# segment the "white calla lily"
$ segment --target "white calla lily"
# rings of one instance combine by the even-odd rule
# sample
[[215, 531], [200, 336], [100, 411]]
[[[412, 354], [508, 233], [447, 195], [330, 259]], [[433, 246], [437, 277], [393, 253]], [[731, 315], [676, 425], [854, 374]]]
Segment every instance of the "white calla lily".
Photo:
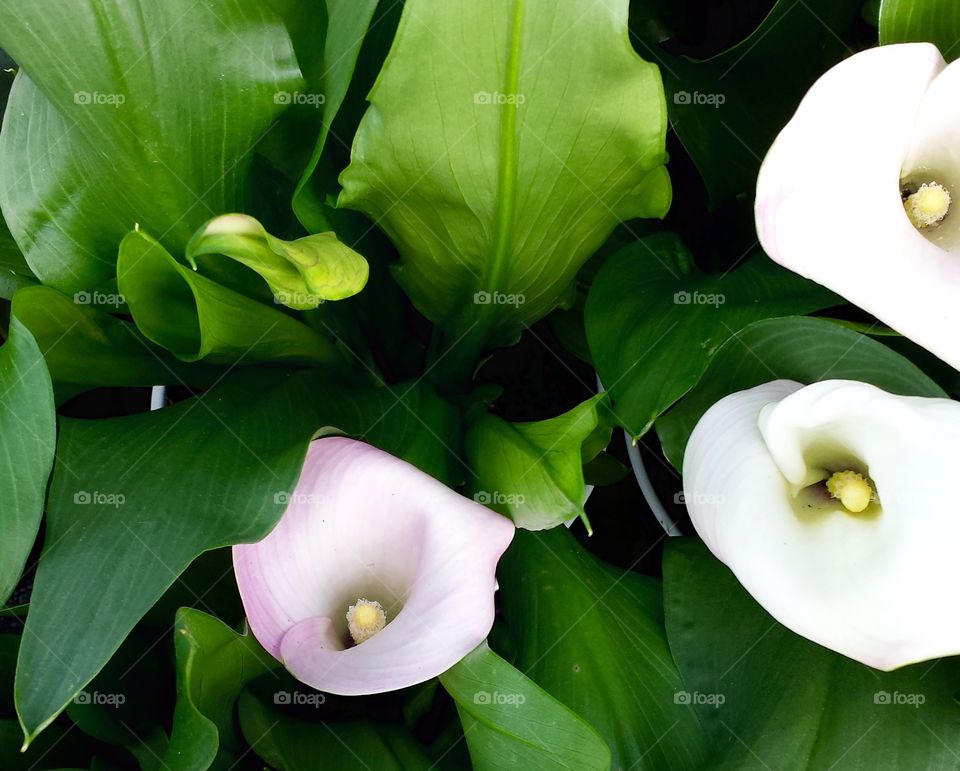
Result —
[[960, 569], [956, 554], [960, 538], [960, 504], [954, 487], [956, 450], [960, 429], [960, 404], [947, 399], [896, 396], [868, 384], [846, 381], [827, 381], [804, 387], [792, 381], [776, 381], [728, 396], [707, 410], [690, 437], [683, 464], [685, 497], [693, 524], [711, 551], [732, 570], [740, 582], [774, 618], [800, 635], [877, 669], [890, 670], [914, 662], [960, 653], [960, 613], [954, 612]]
[[856, 54], [832, 68], [815, 83], [769, 151], [758, 177], [755, 212], [758, 234], [764, 250], [778, 263], [835, 291], [952, 365], [960, 369], [960, 343], [954, 331], [960, 323], [960, 146], [956, 138], [960, 129], [960, 62], [948, 66], [936, 48], [928, 43], [883, 46]]

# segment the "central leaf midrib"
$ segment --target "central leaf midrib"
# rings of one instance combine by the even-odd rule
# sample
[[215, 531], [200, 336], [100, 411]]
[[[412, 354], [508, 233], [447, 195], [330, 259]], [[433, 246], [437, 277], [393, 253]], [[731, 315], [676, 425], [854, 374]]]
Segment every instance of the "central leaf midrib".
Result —
[[518, 105], [511, 102], [509, 96], [518, 94], [520, 75], [520, 53], [522, 37], [522, 26], [526, 0], [515, 0], [511, 29], [505, 81], [502, 92], [504, 99], [500, 107], [497, 199], [494, 226], [494, 238], [491, 258], [484, 282], [484, 289], [490, 292], [497, 291], [506, 265], [512, 240], [514, 227], [514, 214], [519, 155], [519, 144], [517, 135]]

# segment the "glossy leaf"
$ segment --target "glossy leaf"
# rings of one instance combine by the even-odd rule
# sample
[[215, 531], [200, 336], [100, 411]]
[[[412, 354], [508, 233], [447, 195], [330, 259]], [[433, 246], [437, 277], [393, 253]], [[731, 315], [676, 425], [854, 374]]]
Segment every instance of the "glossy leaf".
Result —
[[510, 517], [518, 527], [534, 530], [550, 528], [577, 517], [587, 518], [583, 508], [585, 498], [584, 463], [590, 461], [608, 444], [611, 432], [599, 413], [602, 394], [557, 417], [539, 422], [511, 423], [491, 414], [482, 415], [468, 430], [465, 439], [467, 458], [474, 475], [472, 485], [474, 499]]
[[[324, 96], [322, 123], [312, 154], [293, 195], [293, 207], [302, 224], [313, 232], [330, 229], [328, 216], [329, 205], [324, 198], [324, 194], [335, 196], [335, 174], [327, 167], [318, 172], [329, 138], [332, 126], [346, 97], [363, 43], [378, 6], [378, 0], [326, 0], [327, 24], [322, 60], [317, 61], [307, 80], [316, 81]], [[310, 41], [309, 45], [315, 46], [315, 41]]]
[[585, 312], [585, 325], [593, 359], [602, 383], [613, 397], [613, 413], [620, 424], [633, 436], [642, 436], [656, 418], [696, 383], [721, 345], [746, 325], [763, 318], [806, 313], [840, 303], [840, 297], [780, 267], [761, 254], [754, 255], [744, 265], [720, 275], [706, 275], [697, 270], [692, 258], [674, 234], [657, 234], [625, 248], [607, 261], [592, 285]]
[[187, 382], [198, 384], [214, 382], [220, 374], [220, 370], [202, 365], [186, 365], [146, 341], [133, 324], [118, 319], [93, 303], [98, 297], [110, 297], [105, 294], [78, 293], [72, 299], [49, 287], [32, 285], [17, 292], [12, 303], [12, 312], [31, 332], [42, 352], [51, 377], [57, 383], [92, 386], [147, 386]]
[[950, 0], [884, 0], [880, 5], [879, 22], [879, 40], [881, 44], [890, 44], [908, 42], [930, 42], [937, 45], [945, 59], [950, 61], [960, 56], [960, 6]]
[[0, 351], [0, 493], [3, 503], [0, 513], [0, 528], [4, 534], [0, 541], [0, 604], [5, 603], [18, 581], [34, 543], [43, 512], [47, 482], [53, 463], [56, 440], [56, 425], [52, 386], [41, 352], [30, 332], [14, 317], [10, 323], [10, 336]]
[[707, 409], [726, 395], [777, 379], [787, 379], [808, 383], [829, 379], [846, 379], [864, 381], [896, 394], [945, 397], [944, 391], [909, 360], [880, 343], [847, 328], [826, 320], [814, 318], [783, 318], [758, 322], [747, 327], [725, 344], [711, 363], [700, 384], [677, 407], [657, 421], [657, 431], [666, 456], [676, 468], [681, 469], [686, 443], [696, 424]]
[[224, 545], [258, 540], [274, 526], [296, 481], [311, 436], [321, 428], [335, 426], [413, 462], [442, 479], [450, 464], [439, 435], [455, 443], [447, 427], [428, 428], [420, 419], [447, 415], [440, 406], [424, 406], [439, 399], [423, 387], [343, 388], [330, 383], [318, 369], [291, 374], [280, 369], [232, 375], [199, 397], [157, 411], [108, 420], [61, 420], [57, 463], [48, 500], [46, 540], [36, 578], [18, 670], [17, 707], [27, 735], [33, 737], [101, 668], [137, 622], [199, 553]]
[[613, 753], [613, 768], [656, 769], [701, 769], [706, 756], [705, 738], [693, 709], [674, 698], [683, 686], [667, 644], [659, 582], [632, 572], [615, 569], [587, 553], [564, 527], [538, 533], [518, 532], [501, 565], [500, 582], [506, 618], [518, 647], [516, 666], [552, 695], [590, 722], [608, 743]]
[[89, 4], [63, 0], [41, 0], [0, 8], [0, 45], [23, 67], [13, 86], [0, 140], [0, 207], [30, 266], [43, 281], [68, 293], [101, 288], [113, 279], [119, 242], [137, 222], [175, 253], [180, 253], [196, 228], [213, 215], [242, 209], [251, 149], [285, 107], [276, 94], [296, 91], [302, 82], [288, 33], [268, 4], [254, 0], [168, 1], [106, 0], [93, 13]]
[[655, 56], [664, 73], [671, 123], [697, 167], [714, 203], [743, 194], [751, 198], [760, 164], [778, 132], [783, 128], [809, 87], [825, 71], [850, 51], [843, 38], [860, 13], [863, 0], [779, 0], [756, 30], [736, 46], [706, 61], [697, 61], [684, 57]]
[[696, 539], [669, 539], [664, 564], [664, 591], [668, 634], [673, 654], [685, 679], [683, 700], [693, 705], [710, 733], [714, 752], [705, 769], [782, 769], [786, 771], [881, 768], [944, 769], [956, 766], [955, 748], [960, 740], [960, 706], [954, 696], [960, 671], [960, 658], [910, 666], [891, 673], [881, 673], [845, 658], [796, 635], [779, 625], [746, 593], [729, 570]]
[[415, 739], [399, 725], [381, 722], [375, 724], [367, 720], [356, 720], [321, 723], [309, 722], [286, 715], [275, 708], [265, 705], [248, 691], [241, 695], [239, 702], [240, 723], [246, 739], [258, 756], [278, 771], [313, 771], [320, 768], [348, 768], [359, 767], [381, 771], [421, 771], [434, 767]]
[[450, 352], [469, 370], [475, 353], [485, 342], [505, 342], [568, 298], [573, 275], [622, 219], [664, 215], [670, 200], [670, 186], [664, 166], [665, 116], [661, 81], [656, 67], [641, 60], [630, 47], [627, 31], [628, 0], [602, 0], [585, 12], [579, 0], [559, 0], [547, 11], [536, 3], [501, 0], [407, 0], [394, 46], [370, 95], [371, 104], [354, 141], [351, 164], [342, 175], [340, 205], [365, 211], [392, 239], [403, 257], [396, 277], [424, 315], [446, 328], [453, 341], [468, 333]]
[[610, 749], [594, 729], [483, 643], [440, 677], [440, 682], [456, 702], [474, 767], [480, 769], [575, 769], [606, 771], [610, 766]]
[[243, 295], [177, 262], [161, 244], [141, 231], [133, 231], [122, 240], [118, 262], [118, 286], [141, 332], [149, 339], [185, 361], [205, 360], [216, 363], [253, 362], [265, 360], [306, 364], [341, 363], [340, 358], [333, 343], [284, 312]]
[[212, 616], [197, 610], [182, 608], [177, 613], [174, 636], [177, 663], [178, 697], [171, 738], [162, 763], [168, 768], [202, 771], [210, 767], [219, 756], [223, 767], [235, 764], [245, 749], [234, 727], [234, 707], [236, 699], [247, 682], [282, 665], [261, 648], [251, 634], [239, 635]]
[[245, 265], [263, 277], [273, 293], [275, 302], [299, 310], [311, 309], [327, 300], [341, 300], [356, 294], [365, 286], [369, 272], [366, 259], [339, 241], [333, 232], [313, 234], [290, 242], [271, 236], [255, 218], [240, 214], [228, 214], [213, 219], [199, 229], [186, 247], [186, 260], [196, 269], [198, 255], [223, 255]]
[[10, 299], [19, 288], [36, 284], [36, 279], [26, 262], [4, 220], [0, 216], [0, 296], [4, 299]]

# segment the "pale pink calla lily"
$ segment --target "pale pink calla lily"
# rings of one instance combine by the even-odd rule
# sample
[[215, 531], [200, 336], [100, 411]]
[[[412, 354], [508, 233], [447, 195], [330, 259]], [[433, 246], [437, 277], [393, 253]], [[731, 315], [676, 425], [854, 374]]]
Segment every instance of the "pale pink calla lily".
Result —
[[[835, 291], [957, 368], [960, 362], [960, 222], [960, 62], [947, 65], [934, 45], [923, 43], [884, 46], [855, 54], [828, 71], [813, 85], [765, 158], [758, 179], [755, 211], [758, 234], [764, 250], [778, 263]], [[907, 213], [904, 198], [929, 183], [939, 185], [950, 198], [942, 197], [937, 221], [916, 227]]]
[[[318, 439], [310, 445], [299, 481], [280, 522], [268, 536], [256, 544], [234, 546], [233, 555], [237, 581], [250, 627], [257, 640], [299, 680], [319, 690], [342, 695], [372, 694], [411, 686], [444, 672], [485, 639], [494, 621], [495, 568], [515, 533], [511, 521], [459, 495], [411, 465], [362, 442], [340, 437]], [[358, 638], [353, 627], [354, 609], [363, 606], [369, 628]]]
[[957, 503], [955, 449], [960, 430], [960, 404], [948, 399], [897, 396], [857, 381], [826, 381], [804, 387], [792, 381], [776, 381], [723, 398], [706, 412], [690, 437], [683, 463], [685, 498], [695, 528], [712, 552], [732, 570], [742, 585], [778, 622], [819, 644], [883, 671], [931, 658], [960, 653], [960, 613], [955, 612], [960, 567], [955, 554], [960, 540], [960, 514]]

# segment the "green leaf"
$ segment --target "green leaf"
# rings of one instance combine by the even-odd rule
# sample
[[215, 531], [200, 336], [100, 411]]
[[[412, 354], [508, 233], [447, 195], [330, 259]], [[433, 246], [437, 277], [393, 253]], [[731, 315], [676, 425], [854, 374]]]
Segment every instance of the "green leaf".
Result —
[[517, 667], [552, 695], [590, 722], [607, 741], [613, 753], [613, 769], [701, 769], [706, 756], [705, 737], [691, 706], [676, 703], [674, 695], [683, 685], [667, 645], [659, 581], [631, 572], [616, 569], [587, 553], [564, 527], [537, 533], [519, 531], [501, 564], [500, 583], [506, 618], [518, 646]]
[[468, 462], [474, 474], [471, 485], [475, 500], [510, 517], [518, 527], [534, 530], [550, 528], [580, 516], [590, 529], [583, 507], [585, 499], [584, 463], [593, 459], [608, 443], [611, 431], [598, 414], [598, 404], [606, 397], [598, 395], [562, 415], [548, 420], [524, 423], [511, 423], [491, 414], [482, 415], [467, 431], [465, 441]]
[[194, 235], [186, 249], [186, 260], [197, 270], [197, 256], [220, 254], [233, 259], [250, 268], [264, 278], [274, 295], [275, 302], [300, 310], [312, 309], [326, 300], [340, 300], [357, 294], [365, 286], [369, 273], [367, 262], [363, 257], [339, 241], [333, 232], [314, 234], [289, 242], [271, 236], [255, 218], [241, 214], [227, 214], [209, 221]]
[[262, 674], [280, 667], [280, 663], [265, 652], [250, 634], [238, 635], [217, 619], [201, 611], [184, 608], [178, 611], [175, 626], [175, 646], [177, 663], [178, 697], [170, 743], [164, 758], [164, 766], [182, 771], [203, 771], [211, 766], [220, 754], [224, 768], [236, 762], [244, 751], [241, 740], [234, 729], [234, 704], [242, 689], [248, 682]]
[[747, 327], [725, 344], [714, 359], [699, 385], [677, 407], [657, 421], [657, 432], [666, 456], [677, 469], [681, 469], [685, 446], [696, 424], [709, 407], [729, 394], [779, 379], [787, 379], [808, 383], [831, 379], [843, 379], [863, 381], [897, 394], [946, 397], [946, 393], [909, 360], [880, 343], [847, 328], [823, 319], [811, 318], [783, 318], [758, 322]]
[[956, 748], [960, 742], [960, 707], [954, 697], [960, 675], [960, 659], [955, 658], [909, 666], [891, 673], [882, 673], [834, 653], [787, 630], [771, 618], [738, 583], [732, 573], [696, 539], [669, 539], [664, 562], [664, 592], [670, 647], [685, 679], [681, 700], [694, 704], [711, 735], [714, 755], [704, 767], [712, 769], [776, 769], [784, 771], [887, 768], [945, 769], [957, 766]]
[[261, 0], [165, 0], [107, 0], [96, 7], [70, 0], [41, 0], [0, 9], [0, 45], [23, 67], [13, 86], [0, 140], [0, 207], [30, 266], [42, 281], [69, 293], [100, 288], [113, 279], [119, 242], [136, 223], [159, 236], [166, 248], [178, 254], [199, 225], [221, 212], [242, 210], [251, 149], [286, 107], [275, 98], [279, 92], [294, 92], [302, 83], [289, 36], [275, 13]]
[[806, 313], [842, 302], [833, 293], [776, 265], [763, 254], [754, 255], [743, 266], [718, 276], [699, 273], [690, 255], [675, 234], [656, 234], [625, 248], [608, 260], [592, 284], [585, 311], [586, 330], [592, 356], [603, 385], [613, 396], [613, 413], [620, 424], [635, 438], [643, 435], [659, 415], [697, 383], [721, 344], [749, 323], [771, 317]]
[[52, 386], [41, 352], [29, 331], [15, 318], [11, 318], [8, 340], [0, 350], [0, 495], [3, 501], [0, 518], [3, 536], [0, 540], [0, 605], [6, 602], [18, 582], [35, 540], [43, 512], [47, 481], [52, 467], [56, 442], [56, 425]]
[[485, 641], [440, 677], [440, 682], [456, 702], [474, 767], [478, 769], [576, 769], [606, 771], [610, 768], [610, 750], [594, 729], [490, 649]]
[[879, 41], [882, 45], [909, 42], [931, 42], [937, 46], [946, 60], [950, 61], [960, 56], [960, 7], [951, 0], [884, 0], [880, 3], [879, 24]]
[[1, 215], [0, 217], [0, 296], [4, 299], [10, 299], [19, 288], [36, 284], [36, 277], [34, 276]]
[[73, 301], [53, 288], [42, 286], [30, 286], [17, 291], [12, 303], [12, 312], [31, 332], [42, 352], [51, 377], [56, 383], [95, 386], [145, 386], [183, 383], [202, 384], [214, 382], [221, 374], [220, 370], [202, 365], [187, 365], [153, 346], [139, 334], [135, 326], [112, 316], [92, 303], [98, 294], [78, 293]]
[[341, 769], [360, 767], [380, 771], [422, 771], [434, 767], [420, 745], [402, 726], [383, 722], [374, 723], [368, 720], [316, 723], [294, 718], [264, 704], [248, 691], [244, 691], [239, 698], [240, 723], [246, 739], [257, 755], [279, 771], [315, 771], [320, 768]]
[[658, 68], [643, 61], [630, 47], [627, 29], [628, 0], [602, 0], [585, 13], [580, 0], [559, 0], [547, 7], [524, 0], [407, 0], [394, 46], [369, 97], [371, 104], [354, 140], [353, 161], [343, 174], [340, 205], [363, 210], [393, 239], [403, 259], [396, 276], [419, 310], [458, 341], [444, 365], [469, 371], [484, 343], [511, 341], [522, 329], [568, 298], [575, 273], [622, 219], [664, 215], [671, 197], [665, 168], [665, 108]]
[[663, 55], [655, 57], [663, 69], [672, 126], [700, 172], [712, 201], [716, 203], [743, 194], [751, 200], [760, 164], [776, 136], [790, 118], [807, 90], [823, 72], [851, 51], [843, 39], [859, 15], [862, 0], [779, 0], [754, 33], [732, 48], [706, 61]]
[[139, 328], [146, 337], [185, 361], [205, 360], [215, 363], [274, 361], [308, 364], [341, 364], [341, 358], [333, 343], [284, 312], [238, 293], [177, 262], [163, 246], [141, 231], [132, 231], [122, 240], [118, 262], [118, 286]]
[[335, 195], [336, 175], [327, 168], [318, 174], [317, 170], [325, 151], [331, 128], [346, 97], [363, 43], [378, 6], [378, 0], [325, 0], [328, 19], [322, 60], [314, 71], [324, 96], [322, 124], [310, 160], [303, 172], [294, 194], [292, 204], [299, 219], [311, 231], [329, 229], [328, 205], [325, 200], [326, 195]]
[[259, 540], [271, 529], [283, 511], [285, 496], [295, 486], [310, 437], [321, 428], [334, 426], [408, 460], [441, 479], [451, 466], [447, 450], [437, 435], [457, 445], [448, 428], [422, 422], [449, 414], [439, 406], [423, 406], [439, 400], [423, 386], [401, 385], [395, 389], [343, 387], [331, 383], [320, 369], [291, 373], [278, 369], [233, 374], [198, 397], [158, 411], [107, 420], [61, 420], [57, 462], [48, 499], [46, 540], [35, 581], [17, 678], [17, 708], [27, 736], [33, 738], [104, 665], [133, 627], [198, 554], [223, 545]]

